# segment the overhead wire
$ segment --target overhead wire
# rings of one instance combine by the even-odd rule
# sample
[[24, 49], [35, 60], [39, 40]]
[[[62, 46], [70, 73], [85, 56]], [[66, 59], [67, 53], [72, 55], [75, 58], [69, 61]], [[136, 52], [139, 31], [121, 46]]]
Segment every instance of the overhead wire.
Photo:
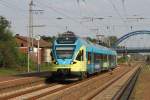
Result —
[[82, 13], [82, 9], [80, 4], [80, 0], [77, 0], [77, 4], [79, 11], [80, 17], [83, 17]]
[[114, 10], [117, 14], [122, 20], [124, 23], [124, 20], [122, 16], [115, 5], [112, 1], [113, 0], [107, 0], [112, 6]]
[[[52, 25], [48, 24], [50, 25], [47, 24], [43, 26], [45, 27], [49, 26], [52, 27], [54, 29], [55, 28], [59, 30], [62, 29], [60, 30], [64, 30], [64, 28], [59, 25], [55, 23], [55, 26], [54, 24]], [[45, 12], [44, 11], [46, 10], [42, 9], [41, 5], [39, 5], [41, 6], [37, 5], [36, 1], [34, 1], [34, 6], [35, 8], [39, 8], [40, 10], [39, 11]], [[44, 20], [48, 20], [50, 18], [46, 18], [40, 17], [40, 21], [38, 17], [38, 20], [36, 19], [34, 19], [38, 21], [35, 22], [38, 22]], [[44, 5], [43, 7], [45, 7]], [[35, 11], [36, 11], [36, 10], [35, 9]], [[38, 11], [38, 10], [37, 10], [37, 11]]]
[[40, 3], [39, 7], [42, 3], [42, 5], [50, 9], [51, 10], [52, 10], [56, 13], [63, 16], [64, 17], [69, 18], [69, 19], [74, 21], [75, 22], [79, 22], [77, 21], [71, 17], [61, 11], [56, 9], [53, 7], [51, 6], [53, 5], [48, 5], [42, 2], [38, 1], [36, 1]]
[[85, 28], [89, 30], [88, 26], [85, 25], [81, 23], [75, 19], [73, 18], [69, 15], [57, 9], [54, 8], [54, 6], [53, 8], [51, 4], [49, 5], [42, 3], [44, 2], [36, 1], [40, 3], [39, 7], [40, 6], [43, 5], [43, 6], [48, 8], [48, 9], [52, 10], [56, 13], [63, 16], [64, 17], [69, 18], [67, 19], [71, 20], [76, 23], [80, 25], [85, 27]]
[[[124, 14], [125, 18], [127, 22], [127, 24], [132, 21], [128, 21], [130, 20], [137, 20], [138, 23], [140, 19], [140, 21], [143, 20], [148, 19], [146, 18], [128, 18], [127, 15], [127, 9], [125, 5], [125, 1], [127, 0], [121, 0]], [[129, 25], [131, 26], [127, 25], [129, 26], [131, 31], [133, 31], [133, 29], [134, 25]]]
[[123, 10], [125, 17], [127, 17], [127, 12], [125, 4], [125, 0], [121, 0], [122, 4]]
[[[89, 10], [86, 9], [87, 4], [86, 1], [82, 0], [77, 0], [78, 7], [80, 15], [80, 19], [81, 19], [80, 23], [91, 22], [92, 21], [93, 23], [92, 19], [93, 19], [91, 15], [89, 14]], [[86, 11], [88, 15], [84, 15], [83, 12], [85, 13]], [[83, 9], [82, 10], [82, 8], [83, 8]], [[90, 13], [91, 13], [91, 12], [90, 11]]]
[[19, 7], [19, 6], [12, 3], [7, 2], [6, 0], [4, 1], [5, 0], [0, 0], [1, 3], [0, 4], [10, 9], [10, 10], [14, 9], [15, 11], [19, 12], [23, 15], [27, 15], [28, 11], [27, 13], [27, 10], [25, 10]]
[[[55, 28], [64, 30], [66, 28], [62, 27], [56, 23], [54, 24], [56, 25], [47, 25], [45, 26], [50, 26], [55, 27]], [[46, 5], [42, 4], [44, 3], [41, 4], [41, 1], [39, 6], [38, 3], [39, 4], [36, 0], [37, 4], [35, 5], [38, 5], [38, 7], [44, 7], [44, 9]], [[46, 18], [47, 21], [49, 18]], [[55, 19], [56, 19], [56, 18], [55, 17]]]
[[113, 2], [112, 0], [107, 0], [112, 6], [117, 15], [119, 16], [123, 23], [126, 28], [128, 28], [128, 26], [126, 22], [120, 13], [116, 6]]
[[[93, 8], [93, 6], [91, 6], [89, 7], [88, 2], [87, 1], [83, 1], [81, 0], [81, 1], [80, 0], [77, 0], [78, 2], [77, 3], [78, 3], [78, 5], [79, 5], [80, 9], [83, 8], [80, 6], [81, 4], [80, 2], [82, 2], [85, 11], [88, 12], [88, 16], [82, 19], [88, 19], [88, 21], [85, 21], [85, 22], [92, 22], [92, 24], [96, 24], [94, 23], [95, 20], [103, 20], [101, 18], [97, 17], [97, 14], [95, 12]], [[90, 26], [91, 28], [90, 30], [97, 29], [98, 30], [98, 32], [96, 32], [98, 34], [99, 33], [99, 30], [101, 31], [101, 33], [103, 33], [103, 31], [105, 31], [105, 30], [103, 30], [103, 28], [102, 27], [98, 27], [98, 26], [92, 25], [92, 26]], [[80, 2], [79, 1], [80, 1]], [[90, 13], [90, 14], [89, 14]], [[84, 21], [83, 21], [84, 22]], [[100, 24], [101, 24], [101, 23]], [[91, 25], [91, 24], [90, 24]], [[103, 31], [102, 30], [103, 30]], [[93, 32], [93, 31], [92, 32]]]
[[[59, 9], [55, 8], [48, 4], [46, 4], [42, 2], [41, 3], [40, 1], [39, 6], [43, 5], [43, 7], [47, 7], [47, 8], [52, 10], [56, 13], [63, 16], [64, 17], [69, 18], [67, 19], [71, 20], [76, 23], [80, 24], [80, 25], [85, 27], [86, 28], [90, 31], [89, 26], [79, 23], [81, 22], [76, 19], [71, 17], [70, 15], [66, 14], [66, 11], [63, 12], [61, 9], [57, 10]], [[15, 9], [15, 10], [20, 12], [25, 15], [26, 15], [27, 12], [28, 14], [28, 10], [25, 10], [20, 7], [17, 5], [13, 3], [13, 4], [5, 0], [0, 0], [0, 2], [3, 2], [1, 3], [0, 4], [6, 7], [12, 9], [10, 10]], [[113, 0], [110, 0], [110, 2], [113, 7], [113, 8], [118, 15], [125, 24], [124, 19], [120, 13], [115, 5], [112, 1]], [[85, 4], [84, 6], [86, 7], [86, 11], [88, 6], [88, 5]], [[124, 11], [125, 11], [125, 4], [122, 5], [124, 5], [124, 9], [123, 7]], [[125, 0], [121, 0], [124, 1], [121, 3], [125, 3]], [[91, 10], [90, 8], [89, 10]], [[125, 12], [123, 12], [125, 13], [127, 12]], [[64, 29], [63, 27], [62, 29]]]
[[[65, 30], [65, 27], [62, 26], [57, 24], [58, 23], [53, 23], [56, 24], [51, 27], [56, 27], [54, 28]], [[36, 1], [37, 4], [35, 4], [39, 6], [37, 7], [45, 7], [43, 8], [47, 7], [48, 8], [47, 6], [49, 6], [41, 2], [39, 2]], [[50, 25], [45, 25], [48, 26], [52, 26]], [[59, 12], [56, 13], [59, 14]], [[57, 11], [56, 9], [55, 12]], [[40, 3], [40, 5], [38, 4]], [[48, 17], [47, 19], [49, 19]], [[56, 19], [56, 18], [55, 17], [55, 19]]]
[[[128, 31], [129, 24], [128, 26], [128, 23], [129, 21], [127, 17], [127, 12], [125, 4], [125, 0], [121, 0], [122, 4], [123, 11], [124, 13], [124, 17], [126, 21], [125, 24], [126, 22], [127, 27], [126, 27]], [[132, 26], [130, 26], [130, 27], [132, 31]]]

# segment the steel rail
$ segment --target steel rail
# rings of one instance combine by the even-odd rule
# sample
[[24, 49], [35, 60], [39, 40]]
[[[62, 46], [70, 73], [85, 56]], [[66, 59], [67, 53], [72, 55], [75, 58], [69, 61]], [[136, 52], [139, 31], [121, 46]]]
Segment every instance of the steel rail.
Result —
[[120, 90], [120, 92], [119, 90], [113, 98], [113, 100], [128, 100], [134, 88], [136, 82], [140, 73], [141, 69], [141, 67], [139, 68], [138, 69], [131, 77], [126, 83]]

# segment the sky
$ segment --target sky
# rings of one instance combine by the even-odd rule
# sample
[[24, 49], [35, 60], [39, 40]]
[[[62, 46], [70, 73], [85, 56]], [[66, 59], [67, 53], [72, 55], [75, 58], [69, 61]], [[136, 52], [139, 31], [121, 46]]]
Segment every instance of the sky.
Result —
[[[84, 37], [88, 36], [92, 37], [96, 37], [96, 34], [100, 34], [108, 36], [114, 35], [118, 37], [119, 37], [132, 31], [141, 30], [150, 30], [150, 15], [149, 11], [150, 7], [150, 0], [33, 0], [34, 5], [33, 8], [35, 10], [45, 10], [42, 12], [35, 12], [33, 13], [34, 19], [34, 25], [44, 25], [44, 27], [35, 27], [34, 30], [34, 34], [38, 34], [42, 35], [53, 36], [66, 31], [69, 30], [74, 32], [78, 35]], [[0, 0], [0, 15], [6, 17], [11, 23], [12, 28], [11, 29], [15, 34], [28, 35], [29, 10], [29, 4], [31, 0]], [[136, 36], [133, 38], [127, 40], [137, 40], [142, 41], [148, 39], [149, 35], [143, 35], [141, 40], [141, 36]], [[126, 40], [124, 44], [127, 43]], [[62, 18], [63, 19], [58, 19], [58, 18]], [[131, 28], [132, 25], [132, 30]]]

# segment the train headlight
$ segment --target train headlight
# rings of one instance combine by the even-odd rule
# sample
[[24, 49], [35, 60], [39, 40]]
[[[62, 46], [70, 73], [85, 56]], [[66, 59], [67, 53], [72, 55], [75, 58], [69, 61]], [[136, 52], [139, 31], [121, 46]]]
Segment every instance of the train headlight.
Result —
[[54, 64], [58, 64], [55, 60]]
[[71, 64], [75, 64], [78, 63], [74, 61], [72, 62], [71, 63]]

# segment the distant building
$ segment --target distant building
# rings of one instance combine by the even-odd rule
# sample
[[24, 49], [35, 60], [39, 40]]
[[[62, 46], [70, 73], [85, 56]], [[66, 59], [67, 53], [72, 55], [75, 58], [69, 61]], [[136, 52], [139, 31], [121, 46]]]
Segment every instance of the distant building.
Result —
[[[42, 39], [40, 39], [39, 42], [39, 46], [40, 46], [39, 50], [40, 58], [39, 56], [40, 61], [40, 65], [42, 63], [50, 63], [51, 62], [51, 58], [50, 53], [51, 53], [51, 49], [50, 49], [52, 44]], [[27, 53], [28, 49], [28, 37], [24, 36], [20, 36], [19, 34], [16, 34], [15, 37], [20, 51], [23, 53], [27, 54], [28, 52]], [[35, 62], [37, 62], [37, 55], [38, 51], [37, 53], [38, 48], [37, 50], [38, 45], [38, 41], [34, 39], [33, 40], [33, 51], [30, 52], [30, 58]]]

